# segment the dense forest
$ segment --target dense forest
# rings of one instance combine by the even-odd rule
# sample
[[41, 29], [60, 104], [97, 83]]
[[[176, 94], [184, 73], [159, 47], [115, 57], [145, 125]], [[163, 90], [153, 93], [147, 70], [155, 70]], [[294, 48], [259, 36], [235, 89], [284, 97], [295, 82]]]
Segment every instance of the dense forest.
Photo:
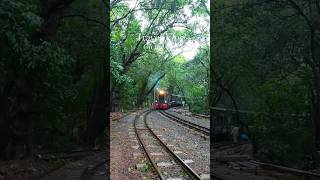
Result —
[[[319, 155], [318, 151], [320, 143], [320, 85], [320, 1], [300, 0], [272, 0], [262, 1], [258, 0], [230, 1], [217, 0], [211, 3], [213, 11], [211, 18], [212, 46], [211, 72], [210, 107], [224, 107], [238, 111], [240, 121], [248, 127], [255, 151], [255, 155], [262, 160], [305, 169], [313, 169], [319, 166]], [[239, 110], [247, 111], [251, 113], [239, 113]]]
[[[150, 107], [153, 99], [153, 94], [155, 87], [164, 88], [175, 94], [183, 95], [187, 97], [187, 102], [193, 111], [204, 113], [208, 113], [208, 102], [209, 52], [209, 12], [208, 1], [200, 0], [195, 0], [191, 1], [183, 0], [153, 1], [144, 0], [142, 1], [112, 1], [111, 6], [110, 20], [111, 32], [111, 76], [112, 110], [115, 111], [131, 109], [135, 107]], [[196, 44], [200, 44], [198, 49], [194, 48], [196, 55], [188, 60], [183, 54], [187, 43]], [[201, 25], [199, 21], [203, 22]]]
[[24, 157], [42, 151], [62, 151], [74, 148], [79, 144], [90, 147], [94, 146], [98, 135], [103, 133], [107, 125], [108, 85], [107, 77], [109, 73], [107, 52], [109, 42], [107, 33], [109, 28], [108, 9], [109, 5], [107, 1], [93, 0], [44, 0], [40, 1], [32, 0], [2, 0], [0, 4], [0, 18], [1, 28], [0, 33], [1, 45], [0, 52], [1, 56], [0, 65], [0, 153], [1, 159], [14, 159]]
[[[39, 152], [53, 152], [70, 150], [81, 146], [94, 147], [98, 141], [109, 141], [103, 135], [108, 123], [107, 119], [108, 109], [113, 111], [128, 110], [138, 107], [150, 107], [153, 90], [156, 86], [167, 88], [173, 92], [187, 96], [188, 103], [193, 111], [208, 113], [209, 41], [209, 10], [207, 1], [199, 0], [190, 1], [184, 0], [153, 1], [147, 0], [140, 1], [70, 0], [19, 0], [15, 1], [3, 0], [0, 4], [1, 41], [0, 82], [0, 153], [1, 159], [17, 159], [33, 155]], [[185, 43], [191, 43], [191, 49], [197, 54], [188, 60], [183, 54]], [[197, 48], [193, 48], [193, 43], [199, 44]], [[200, 25], [197, 21], [204, 22]]]
[[[253, 144], [255, 156], [261, 160], [303, 169], [314, 169], [320, 166], [319, 150], [320, 146], [320, 0], [218, 0], [212, 1], [209, 9], [208, 0], [143, 0], [139, 1], [103, 0], [1, 0], [0, 5], [0, 55], [0, 160], [17, 159], [32, 155], [36, 152], [60, 151], [69, 150], [80, 146], [93, 147], [99, 141], [109, 141], [103, 135], [108, 123], [108, 109], [115, 111], [124, 111], [139, 107], [150, 107], [155, 87], [167, 88], [172, 93], [185, 96], [189, 108], [192, 112], [208, 114], [210, 108], [218, 107], [231, 109], [237, 112], [238, 122], [246, 127]], [[184, 55], [185, 48], [188, 44], [195, 53], [190, 59]], [[209, 14], [210, 22], [211, 39], [209, 37]]]

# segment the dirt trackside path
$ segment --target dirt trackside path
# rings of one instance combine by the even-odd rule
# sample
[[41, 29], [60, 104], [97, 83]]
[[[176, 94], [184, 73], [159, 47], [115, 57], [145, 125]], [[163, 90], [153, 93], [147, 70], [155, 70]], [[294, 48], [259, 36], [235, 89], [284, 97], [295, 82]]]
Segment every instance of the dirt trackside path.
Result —
[[110, 169], [111, 173], [109, 178], [113, 180], [145, 179], [154, 176], [151, 170], [149, 165], [148, 167], [148, 161], [145, 157], [135, 135], [133, 125], [133, 121], [135, 116], [139, 113], [135, 112], [119, 120], [113, 121], [111, 122], [110, 151]]

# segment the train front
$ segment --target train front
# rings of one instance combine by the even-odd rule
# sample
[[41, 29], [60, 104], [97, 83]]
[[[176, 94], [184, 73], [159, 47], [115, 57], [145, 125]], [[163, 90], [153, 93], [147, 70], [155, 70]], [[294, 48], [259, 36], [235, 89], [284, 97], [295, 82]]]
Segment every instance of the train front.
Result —
[[164, 90], [162, 90], [156, 89], [154, 93], [154, 96], [153, 109], [160, 109], [165, 110], [169, 108], [168, 101], [168, 92]]

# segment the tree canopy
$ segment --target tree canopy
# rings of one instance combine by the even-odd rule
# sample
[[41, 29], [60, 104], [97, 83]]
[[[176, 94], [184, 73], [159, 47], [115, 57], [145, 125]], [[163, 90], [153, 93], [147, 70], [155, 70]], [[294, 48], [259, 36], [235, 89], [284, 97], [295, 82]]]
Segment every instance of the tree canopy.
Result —
[[[164, 88], [176, 87], [175, 91], [181, 93], [187, 93], [190, 98], [190, 102], [201, 104], [207, 104], [207, 93], [205, 89], [207, 86], [208, 73], [202, 74], [200, 69], [195, 73], [196, 66], [206, 69], [209, 63], [209, 49], [208, 45], [209, 41], [209, 31], [208, 27], [209, 19], [208, 9], [206, 1], [196, 1], [172, 0], [170, 1], [133, 1], [129, 2], [121, 1], [113, 1], [111, 11], [111, 76], [112, 106], [114, 111], [121, 109], [129, 109], [133, 107], [140, 106], [146, 103], [150, 106], [151, 97], [153, 90], [156, 86], [161, 86]], [[184, 54], [187, 42], [188, 44], [196, 43], [200, 44], [198, 54], [191, 60], [185, 61]], [[185, 78], [194, 78], [198, 76], [198, 84], [201, 84], [200, 89], [191, 90], [193, 81]], [[191, 99], [195, 93], [200, 93], [203, 99]], [[200, 106], [198, 111], [208, 112]], [[202, 24], [196, 21], [200, 20]]]
[[318, 85], [319, 79], [319, 19], [320, 15], [319, 2], [287, 0], [271, 0], [269, 1], [215, 1], [213, 5], [214, 11], [212, 18], [213, 23], [211, 30], [213, 35], [212, 40], [213, 57], [211, 63], [211, 83], [210, 94], [212, 107], [216, 106], [239, 110], [247, 110], [256, 113], [249, 118], [242, 119], [249, 127], [257, 156], [264, 160], [306, 169], [318, 167], [319, 160], [316, 151], [319, 139], [319, 89]]
[[[14, 1], [0, 1], [0, 22], [2, 27], [0, 34], [1, 41], [0, 80], [0, 153], [1, 159], [13, 159], [21, 156], [30, 155], [34, 152], [45, 151], [64, 151], [78, 145], [75, 139], [79, 138], [83, 145], [92, 146], [98, 135], [103, 133], [106, 123], [106, 111], [107, 97], [107, 89], [102, 85], [107, 83], [104, 79], [103, 72], [107, 71], [104, 65], [106, 63], [107, 25], [105, 21], [107, 14], [105, 10], [107, 6], [101, 1], [92, 0], [88, 1], [79, 0], [75, 1], [71, 0], [67, 1], [36, 1], [32, 0], [24, 1], [20, 0]], [[24, 153], [19, 152], [23, 147], [27, 147]], [[100, 130], [94, 126], [103, 127]], [[77, 130], [78, 135], [73, 133]], [[66, 142], [70, 146], [65, 146]]]

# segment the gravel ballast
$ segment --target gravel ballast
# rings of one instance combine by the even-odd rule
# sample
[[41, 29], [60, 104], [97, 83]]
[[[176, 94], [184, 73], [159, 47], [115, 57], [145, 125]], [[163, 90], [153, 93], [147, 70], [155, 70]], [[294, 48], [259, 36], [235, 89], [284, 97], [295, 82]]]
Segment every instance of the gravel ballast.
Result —
[[197, 134], [192, 132], [192, 130], [182, 127], [176, 123], [169, 120], [158, 112], [154, 111], [147, 116], [147, 121], [149, 125], [157, 134], [161, 135], [160, 138], [162, 140], [169, 145], [169, 146], [179, 157], [189, 163], [187, 164], [200, 175], [203, 174], [209, 174], [210, 151], [209, 140], [205, 139]]

